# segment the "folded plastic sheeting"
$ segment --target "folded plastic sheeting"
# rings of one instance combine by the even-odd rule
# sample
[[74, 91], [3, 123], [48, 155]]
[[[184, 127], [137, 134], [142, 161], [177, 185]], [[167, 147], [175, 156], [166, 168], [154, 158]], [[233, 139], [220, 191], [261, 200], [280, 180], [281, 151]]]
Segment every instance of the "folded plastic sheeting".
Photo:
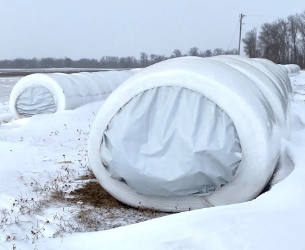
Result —
[[135, 96], [110, 122], [102, 140], [101, 155], [104, 164], [108, 169], [111, 177], [118, 180], [124, 179], [128, 185], [142, 194], [153, 195], [163, 194], [167, 196], [172, 195], [204, 194], [214, 191], [232, 180], [241, 159], [241, 151], [239, 139], [233, 123], [226, 113], [213, 102], [198, 93], [182, 87], [160, 87], [147, 90], [140, 95]]
[[135, 207], [146, 207], [164, 211], [186, 211], [192, 209], [237, 203], [253, 199], [263, 190], [273, 173], [280, 154], [280, 141], [283, 136], [287, 139], [289, 126], [286, 121], [290, 109], [291, 87], [289, 78], [276, 66], [267, 62], [258, 61], [236, 56], [220, 56], [212, 58], [185, 57], [165, 61], [146, 68], [126, 81], [113, 93], [108, 98], [100, 110], [92, 127], [88, 144], [90, 165], [100, 184], [118, 200]]
[[63, 110], [74, 109], [91, 102], [105, 100], [112, 91], [118, 87], [118, 86], [138, 71], [136, 70], [129, 71], [115, 71], [86, 73], [88, 72], [69, 74], [58, 73], [48, 74], [32, 74], [21, 79], [14, 87], [11, 93], [10, 100], [10, 109], [15, 118], [29, 117], [38, 114], [48, 114]]

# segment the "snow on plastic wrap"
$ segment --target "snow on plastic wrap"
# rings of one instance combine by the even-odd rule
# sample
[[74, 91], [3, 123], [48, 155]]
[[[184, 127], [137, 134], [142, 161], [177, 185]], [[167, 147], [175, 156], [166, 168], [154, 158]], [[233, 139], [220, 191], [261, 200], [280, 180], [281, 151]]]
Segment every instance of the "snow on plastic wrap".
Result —
[[[250, 64], [258, 69], [268, 77], [272, 81], [275, 86], [282, 94], [278, 96], [283, 102], [284, 100], [284, 105], [283, 109], [286, 110], [284, 116], [286, 120], [286, 130], [281, 133], [285, 134], [284, 138], [289, 139], [290, 135], [290, 118], [291, 102], [293, 98], [293, 94], [292, 87], [289, 77], [284, 73], [278, 69], [277, 65], [272, 62], [268, 60], [259, 58], [255, 59], [250, 59], [245, 57], [237, 56], [225, 56], [230, 57], [244, 62]], [[277, 110], [274, 111], [277, 116], [281, 116], [280, 112]], [[273, 103], [272, 108], [276, 110], [276, 107]], [[266, 80], [265, 84], [270, 85]]]
[[74, 109], [88, 103], [103, 100], [122, 83], [136, 73], [139, 70], [131, 70], [129, 71], [115, 71], [88, 73], [86, 72], [82, 73], [66, 74], [62, 73], [44, 74], [39, 73], [30, 75], [23, 78], [14, 86], [10, 96], [10, 109], [15, 118], [29, 117], [38, 114], [46, 114], [64, 110]]
[[284, 65], [278, 64], [278, 66], [285, 74], [289, 75], [289, 71], [287, 67]]
[[287, 64], [289, 65], [285, 65], [281, 66], [286, 68], [287, 75], [288, 74], [290, 76], [294, 76], [298, 74], [299, 74], [300, 70], [300, 66], [299, 66], [295, 64]]
[[[280, 87], [275, 83], [262, 71], [259, 68], [255, 67], [255, 63], [251, 64], [252, 60], [251, 59], [243, 61], [238, 60], [237, 58], [233, 58], [229, 56], [219, 56], [210, 58], [213, 60], [216, 60], [226, 64], [238, 70], [243, 73], [251, 79], [254, 84], [261, 90], [261, 94], [269, 101], [266, 105], [272, 105], [265, 108], [271, 108], [276, 112], [274, 112], [277, 122], [281, 128], [282, 132], [282, 136], [288, 139], [289, 137], [286, 121], [287, 121], [287, 115], [289, 111], [287, 109], [288, 103], [284, 93], [287, 89], [282, 86]], [[286, 96], [289, 94], [287, 92]]]
[[252, 60], [254, 60], [261, 63], [268, 69], [276, 76], [278, 80], [276, 81], [282, 84], [286, 90], [288, 97], [288, 102], [292, 100], [293, 92], [291, 83], [289, 78], [287, 74], [286, 74], [281, 70], [280, 70], [276, 64], [269, 60], [260, 58], [256, 58]]
[[[280, 154], [280, 141], [285, 135], [285, 118], [289, 115], [290, 89], [290, 82], [278, 68], [268, 64], [241, 57], [230, 57], [208, 58], [187, 57], [168, 60], [148, 67], [129, 79], [110, 95], [97, 115], [90, 134], [88, 145], [90, 165], [95, 175], [103, 187], [118, 200], [135, 207], [146, 207], [164, 211], [179, 211], [244, 202], [255, 198], [265, 187], [273, 173]], [[231, 163], [239, 165], [234, 170], [230, 172]], [[215, 146], [220, 151], [214, 155]], [[210, 187], [211, 182], [213, 187], [210, 189], [202, 187]], [[221, 162], [222, 156], [227, 159]]]

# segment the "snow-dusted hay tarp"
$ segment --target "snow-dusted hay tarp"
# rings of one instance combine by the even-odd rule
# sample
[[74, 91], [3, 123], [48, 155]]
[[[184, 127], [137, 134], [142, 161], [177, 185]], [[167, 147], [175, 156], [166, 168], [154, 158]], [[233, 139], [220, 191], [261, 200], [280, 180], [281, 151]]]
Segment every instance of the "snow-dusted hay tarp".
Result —
[[280, 154], [280, 139], [289, 137], [287, 120], [292, 92], [289, 78], [277, 66], [267, 62], [262, 62], [236, 56], [221, 56], [208, 59], [193, 57], [177, 58], [156, 64], [145, 69], [129, 79], [110, 95], [98, 113], [91, 130], [88, 146], [91, 167], [100, 184], [118, 200], [135, 207], [146, 207], [164, 211], [180, 211], [243, 202], [255, 198], [265, 187], [273, 173]]
[[136, 70], [130, 70], [126, 71], [116, 71], [98, 72], [90, 73], [86, 72], [70, 74], [59, 73], [43, 74], [42, 73], [32, 74], [21, 79], [14, 87], [10, 96], [10, 109], [13, 115], [16, 119], [24, 117], [29, 117], [38, 114], [45, 114], [54, 113], [63, 110], [68, 110], [77, 108], [88, 103], [103, 100], [107, 98], [111, 92], [115, 90], [118, 86], [138, 71]]

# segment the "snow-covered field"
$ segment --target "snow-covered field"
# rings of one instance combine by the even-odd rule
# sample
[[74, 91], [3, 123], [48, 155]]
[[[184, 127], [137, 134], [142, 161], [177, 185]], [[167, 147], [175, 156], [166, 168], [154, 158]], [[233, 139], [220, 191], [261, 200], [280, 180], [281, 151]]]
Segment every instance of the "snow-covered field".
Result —
[[[72, 111], [65, 111], [50, 115], [43, 115], [11, 122], [0, 126], [0, 249], [210, 249], [305, 249], [305, 153], [305, 71], [297, 76], [291, 78], [296, 92], [292, 106], [292, 127], [291, 140], [282, 142], [283, 147], [282, 172], [289, 171], [292, 162], [295, 168], [289, 176], [253, 201], [240, 204], [198, 210], [156, 218], [164, 215], [138, 209], [132, 209], [123, 206], [119, 207], [103, 206], [95, 208], [80, 201], [73, 203], [67, 198], [72, 198], [70, 191], [83, 186], [90, 180], [82, 177], [88, 175], [88, 161], [86, 151], [86, 144], [89, 132], [95, 116], [102, 104], [101, 102], [90, 104]], [[18, 78], [0, 78], [0, 118], [9, 115], [8, 106], [9, 93]], [[133, 224], [148, 219], [152, 219], [145, 222]]]
[[21, 78], [22, 77], [0, 77], [0, 122], [2, 117], [3, 118], [9, 115], [10, 115], [9, 108], [9, 98], [11, 91], [13, 87]]
[[[84, 68], [37, 68], [35, 69], [0, 69], [0, 77], [11, 77], [24, 76], [35, 73], [73, 73], [84, 72]], [[109, 68], [86, 68], [85, 70], [86, 72], [90, 72], [118, 70], [124, 70], [126, 69], [115, 68], [117, 69]]]

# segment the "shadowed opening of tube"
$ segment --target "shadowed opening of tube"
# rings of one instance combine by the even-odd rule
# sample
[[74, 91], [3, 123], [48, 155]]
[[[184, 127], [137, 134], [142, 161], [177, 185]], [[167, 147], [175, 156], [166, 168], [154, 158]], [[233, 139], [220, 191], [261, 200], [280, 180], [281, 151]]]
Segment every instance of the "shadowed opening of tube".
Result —
[[104, 132], [100, 152], [102, 161], [110, 176], [118, 181], [122, 180], [139, 194], [160, 196], [185, 195], [206, 195], [231, 182], [242, 159], [242, 151], [238, 135], [232, 120], [225, 112], [212, 101], [197, 92], [181, 87], [157, 87], [143, 92], [135, 96], [125, 105], [120, 109], [109, 124]]
[[55, 113], [57, 108], [54, 99], [53, 95], [49, 90], [48, 88], [41, 86], [35, 86], [37, 87], [33, 87], [25, 89], [18, 97], [16, 101], [16, 109], [20, 116], [23, 117], [30, 117], [37, 114], [48, 114]]

